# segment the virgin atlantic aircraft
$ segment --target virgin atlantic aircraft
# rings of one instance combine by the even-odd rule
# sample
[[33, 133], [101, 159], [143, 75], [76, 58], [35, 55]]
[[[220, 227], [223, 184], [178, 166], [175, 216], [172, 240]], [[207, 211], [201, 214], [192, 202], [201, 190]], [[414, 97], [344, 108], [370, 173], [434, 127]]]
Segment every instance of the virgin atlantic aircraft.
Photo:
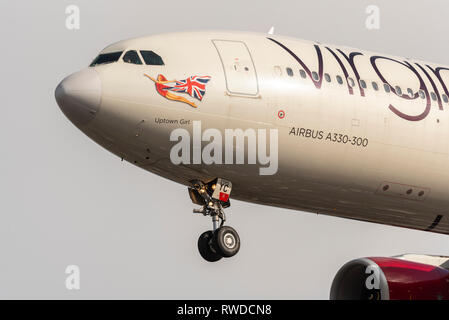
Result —
[[[146, 170], [186, 186], [192, 202], [200, 207], [193, 211], [212, 218], [212, 228], [199, 236], [198, 247], [201, 257], [210, 262], [234, 256], [240, 249], [240, 238], [236, 231], [226, 224], [225, 209], [230, 206], [230, 197], [248, 202], [439, 233], [449, 234], [449, 144], [446, 139], [449, 135], [449, 67], [415, 60], [266, 34], [226, 32], [197, 32], [156, 35], [117, 42], [103, 49], [88, 67], [67, 77], [57, 86], [55, 94], [58, 105], [70, 121], [94, 141], [116, 155]], [[350, 261], [337, 272], [331, 288], [330, 299], [449, 299], [449, 257], [411, 254], [392, 258], [374, 257]]]

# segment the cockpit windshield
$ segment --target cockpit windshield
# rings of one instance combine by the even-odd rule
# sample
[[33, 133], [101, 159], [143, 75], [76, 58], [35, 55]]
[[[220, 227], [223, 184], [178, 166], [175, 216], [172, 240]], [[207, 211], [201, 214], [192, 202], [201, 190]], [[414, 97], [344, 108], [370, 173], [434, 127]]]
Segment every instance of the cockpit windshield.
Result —
[[129, 50], [131, 51], [127, 51], [123, 57], [123, 61], [127, 63], [135, 64], [140, 65], [142, 64], [142, 62], [139, 57], [136, 51], [134, 50]]
[[94, 67], [94, 66], [103, 64], [112, 63], [118, 61], [118, 60], [122, 54], [123, 51], [118, 51], [120, 52], [113, 52], [109, 53], [99, 54], [90, 65], [90, 67]]
[[140, 50], [140, 52], [144, 60], [147, 65], [164, 65], [164, 63], [162, 59], [159, 55], [152, 51], [142, 50]]
[[[162, 58], [158, 54], [153, 51], [147, 50], [139, 50], [140, 56], [137, 50], [128, 50], [123, 56], [122, 60], [126, 63], [141, 65], [144, 63], [148, 65], [164, 66], [164, 62]], [[122, 55], [123, 51], [115, 51], [117, 52], [102, 53], [97, 56], [89, 66], [92, 67], [99, 65], [113, 63], [118, 61]], [[141, 57], [144, 61], [142, 63]]]

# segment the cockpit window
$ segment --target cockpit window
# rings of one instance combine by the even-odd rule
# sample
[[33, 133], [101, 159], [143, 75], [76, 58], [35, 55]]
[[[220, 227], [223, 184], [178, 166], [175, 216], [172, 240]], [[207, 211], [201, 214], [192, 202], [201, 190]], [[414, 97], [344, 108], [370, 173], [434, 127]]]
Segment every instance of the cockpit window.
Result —
[[116, 62], [120, 57], [123, 51], [118, 52], [106, 53], [98, 55], [90, 65], [90, 67], [95, 67], [93, 66], [104, 64]]
[[164, 65], [164, 63], [161, 57], [157, 54], [152, 51], [148, 51], [142, 50], [140, 52], [144, 60], [147, 65]]
[[137, 53], [135, 50], [129, 50], [131, 51], [127, 51], [123, 57], [123, 61], [126, 63], [128, 63], [140, 65], [142, 64], [142, 62]]

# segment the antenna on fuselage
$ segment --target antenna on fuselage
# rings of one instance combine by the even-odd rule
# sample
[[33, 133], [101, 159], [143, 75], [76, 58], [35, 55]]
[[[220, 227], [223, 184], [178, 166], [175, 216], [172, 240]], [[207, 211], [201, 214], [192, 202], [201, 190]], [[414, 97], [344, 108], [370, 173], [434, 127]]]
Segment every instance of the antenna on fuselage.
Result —
[[269, 35], [273, 35], [274, 33], [274, 26], [273, 26], [269, 29], [268, 33]]

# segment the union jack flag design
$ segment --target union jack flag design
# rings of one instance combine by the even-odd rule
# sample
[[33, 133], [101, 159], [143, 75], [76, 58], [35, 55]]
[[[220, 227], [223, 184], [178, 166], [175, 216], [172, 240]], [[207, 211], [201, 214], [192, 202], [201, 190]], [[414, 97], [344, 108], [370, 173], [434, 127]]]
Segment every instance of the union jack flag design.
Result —
[[176, 80], [176, 84], [171, 86], [168, 90], [182, 93], [186, 93], [195, 98], [201, 101], [205, 94], [206, 84], [212, 78], [209, 76], [191, 76], [184, 80]]

